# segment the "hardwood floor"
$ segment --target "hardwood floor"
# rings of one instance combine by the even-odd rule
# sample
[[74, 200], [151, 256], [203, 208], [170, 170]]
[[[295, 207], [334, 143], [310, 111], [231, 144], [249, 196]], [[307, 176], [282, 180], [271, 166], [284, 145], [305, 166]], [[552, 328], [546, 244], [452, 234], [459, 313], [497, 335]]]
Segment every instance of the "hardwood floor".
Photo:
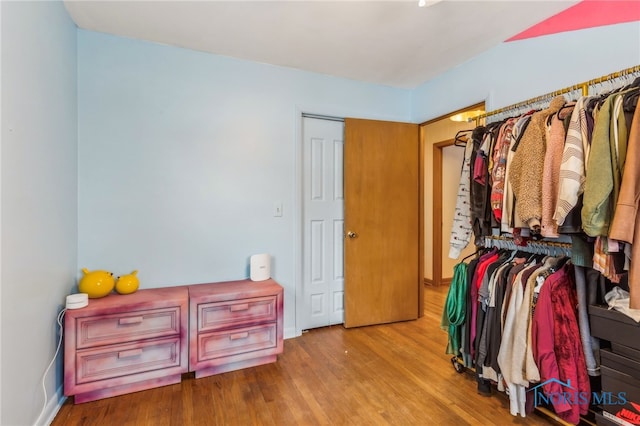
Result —
[[544, 425], [553, 423], [549, 418], [535, 414], [524, 419], [509, 415], [508, 403], [502, 395], [487, 397], [477, 394], [473, 375], [456, 373], [445, 350], [447, 335], [439, 326], [447, 287], [427, 287], [425, 291], [425, 316], [417, 320], [385, 325], [346, 329], [339, 325], [311, 330], [296, 338], [284, 340], [284, 351], [276, 363], [199, 379], [184, 375], [183, 383], [77, 405], [73, 405], [71, 397], [64, 403], [53, 422], [52, 426], [89, 425], [328, 425], [494, 425], [515, 424]]

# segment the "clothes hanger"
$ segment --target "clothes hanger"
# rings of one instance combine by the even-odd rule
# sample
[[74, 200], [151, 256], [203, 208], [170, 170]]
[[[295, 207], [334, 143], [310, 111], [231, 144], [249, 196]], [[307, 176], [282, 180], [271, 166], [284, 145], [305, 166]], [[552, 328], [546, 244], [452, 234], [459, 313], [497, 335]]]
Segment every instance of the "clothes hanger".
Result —
[[464, 257], [464, 258], [459, 261], [462, 262], [463, 262], [468, 259], [480, 253], [481, 252], [480, 248], [473, 253]]
[[554, 114], [550, 114], [546, 119], [546, 126], [550, 126], [554, 117], [559, 113], [552, 113]]
[[632, 88], [635, 87], [640, 88], [640, 77], [638, 77], [628, 86], [626, 86]]
[[[630, 91], [635, 92], [640, 85], [640, 77], [630, 85], [623, 85], [616, 88], [613, 79], [605, 81], [609, 84], [609, 90], [602, 93], [598, 96], [598, 100], [596, 104], [599, 109], [603, 104], [609, 97], [618, 93], [625, 92], [622, 96], [624, 97], [625, 94]], [[634, 84], [638, 84], [638, 86], [634, 86]], [[602, 87], [604, 88], [604, 83]]]
[[473, 132], [473, 128], [469, 130], [462, 130], [457, 132], [454, 139], [454, 145], [460, 147], [466, 147], [466, 145], [470, 137], [471, 136], [466, 134], [469, 133]]
[[559, 117], [557, 118], [561, 120], [567, 116], [564, 114], [572, 114], [575, 107], [575, 101], [570, 101], [572, 102], [565, 103], [565, 105], [555, 114]]

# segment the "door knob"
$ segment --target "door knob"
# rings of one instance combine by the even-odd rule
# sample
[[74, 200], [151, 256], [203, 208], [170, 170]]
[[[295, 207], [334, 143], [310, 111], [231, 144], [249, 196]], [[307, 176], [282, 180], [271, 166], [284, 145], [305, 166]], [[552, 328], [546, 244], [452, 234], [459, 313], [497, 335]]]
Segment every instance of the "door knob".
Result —
[[352, 238], [356, 238], [358, 235], [358, 234], [352, 231], [349, 231], [347, 234], [348, 237], [354, 239]]

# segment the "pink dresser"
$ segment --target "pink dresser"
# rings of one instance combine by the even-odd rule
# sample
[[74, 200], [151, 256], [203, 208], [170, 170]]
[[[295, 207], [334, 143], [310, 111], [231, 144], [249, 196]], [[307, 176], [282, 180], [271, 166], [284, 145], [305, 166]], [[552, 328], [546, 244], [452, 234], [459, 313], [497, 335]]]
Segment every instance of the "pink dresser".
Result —
[[87, 307], [66, 311], [65, 322], [64, 393], [68, 396], [75, 395], [75, 404], [180, 382], [182, 373], [188, 372], [188, 287], [166, 288], [141, 290], [129, 295], [112, 294], [101, 299], [90, 299]]
[[189, 285], [190, 322], [190, 342], [189, 371], [195, 371], [196, 378], [274, 362], [283, 350], [283, 288], [273, 280], [255, 282], [248, 280], [193, 285]]
[[283, 350], [283, 288], [272, 279], [260, 282], [245, 280], [142, 290], [126, 295], [113, 294], [99, 299], [90, 299], [87, 307], [67, 311], [65, 316], [64, 395], [75, 397], [75, 404], [181, 382], [182, 373], [195, 372], [196, 378], [274, 362]]

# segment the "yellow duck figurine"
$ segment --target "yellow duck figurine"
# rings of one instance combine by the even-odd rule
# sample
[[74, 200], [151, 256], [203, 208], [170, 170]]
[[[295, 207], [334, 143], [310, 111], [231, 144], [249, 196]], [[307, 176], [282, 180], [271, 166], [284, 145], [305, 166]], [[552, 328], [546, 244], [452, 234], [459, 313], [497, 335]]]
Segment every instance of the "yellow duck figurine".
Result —
[[82, 271], [84, 274], [78, 285], [79, 292], [88, 294], [88, 298], [99, 298], [107, 296], [114, 288], [115, 283], [112, 272], [102, 270], [90, 271], [83, 267]]
[[119, 276], [115, 285], [116, 293], [123, 294], [129, 294], [133, 293], [138, 290], [139, 284], [139, 280], [136, 275], [138, 271], [134, 270], [133, 272], [127, 275]]

